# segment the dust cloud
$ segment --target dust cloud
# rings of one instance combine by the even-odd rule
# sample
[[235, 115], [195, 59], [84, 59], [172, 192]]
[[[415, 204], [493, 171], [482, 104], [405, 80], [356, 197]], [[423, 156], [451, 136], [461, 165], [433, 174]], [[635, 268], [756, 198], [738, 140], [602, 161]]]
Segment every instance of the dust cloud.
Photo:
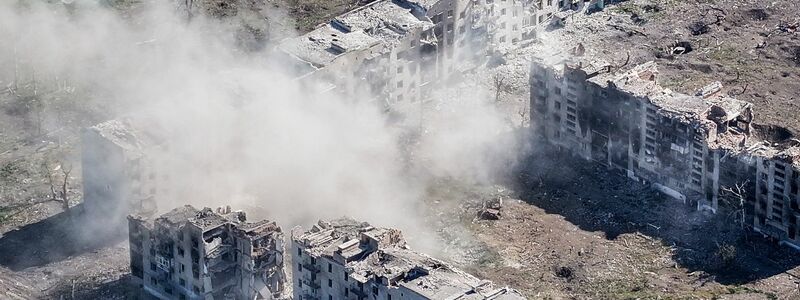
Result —
[[[141, 126], [160, 137], [163, 143], [149, 155], [156, 157], [164, 191], [159, 193], [159, 210], [164, 211], [184, 204], [264, 209], [261, 216], [277, 220], [286, 229], [296, 225], [307, 225], [318, 219], [349, 216], [379, 225], [400, 227], [413, 239], [427, 230], [417, 210], [431, 179], [439, 177], [458, 178], [473, 182], [490, 182], [514, 155], [515, 142], [504, 135], [511, 129], [502, 114], [493, 107], [490, 93], [477, 86], [467, 92], [449, 95], [447, 100], [430, 106], [423, 132], [412, 146], [415, 160], [408, 162], [403, 128], [414, 127], [390, 123], [382, 109], [367, 97], [341, 99], [330, 93], [314, 94], [281, 71], [280, 62], [269, 54], [270, 44], [257, 53], [238, 50], [234, 35], [228, 25], [196, 15], [190, 22], [168, 1], [151, 1], [136, 10], [132, 17], [97, 1], [76, 1], [70, 4], [47, 4], [36, 1], [0, 1], [0, 78], [5, 86], [15, 77], [36, 76], [42, 86], [69, 86], [80, 92], [76, 104], [100, 108], [107, 119], [128, 116], [144, 120]], [[434, 248], [430, 243], [416, 241], [424, 248]], [[51, 127], [59, 126], [57, 118], [51, 118]]]

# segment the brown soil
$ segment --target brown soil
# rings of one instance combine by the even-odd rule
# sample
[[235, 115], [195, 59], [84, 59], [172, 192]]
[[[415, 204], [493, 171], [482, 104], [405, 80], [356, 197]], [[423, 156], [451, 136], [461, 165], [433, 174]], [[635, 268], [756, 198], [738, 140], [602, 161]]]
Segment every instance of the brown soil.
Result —
[[[659, 81], [665, 86], [684, 93], [692, 93], [701, 87], [714, 81], [722, 81], [728, 94], [755, 104], [756, 123], [786, 127], [797, 135], [800, 130], [800, 25], [800, 9], [795, 1], [786, 0], [768, 1], [746, 0], [672, 0], [668, 1], [633, 0], [607, 6], [604, 11], [567, 18], [565, 27], [550, 33], [559, 36], [557, 44], [569, 50], [582, 42], [587, 50], [586, 58], [599, 58], [621, 64], [629, 51], [631, 57], [630, 66], [653, 60], [659, 63], [661, 75]], [[684, 54], [673, 54], [672, 47], [678, 44], [691, 45]]]
[[[476, 220], [474, 203], [497, 197], [496, 188], [489, 189], [478, 187], [446, 188], [450, 190], [464, 190], [448, 194], [460, 209], [455, 209], [442, 197], [433, 197], [437, 200], [432, 206], [437, 218], [455, 215], [469, 234], [477, 237], [472, 242], [474, 249], [482, 249], [471, 262], [455, 259], [455, 263], [478, 276], [517, 288], [532, 299], [797, 299], [800, 293], [796, 285], [800, 262], [793, 251], [744, 232], [722, 212], [716, 215], [699, 212], [671, 198], [666, 197], [645, 186], [634, 183], [621, 175], [554, 152], [538, 152], [522, 164], [516, 185], [521, 187], [507, 192], [500, 221]], [[446, 227], [447, 233], [459, 228], [451, 224]], [[463, 253], [456, 253], [453, 257], [464, 258]]]

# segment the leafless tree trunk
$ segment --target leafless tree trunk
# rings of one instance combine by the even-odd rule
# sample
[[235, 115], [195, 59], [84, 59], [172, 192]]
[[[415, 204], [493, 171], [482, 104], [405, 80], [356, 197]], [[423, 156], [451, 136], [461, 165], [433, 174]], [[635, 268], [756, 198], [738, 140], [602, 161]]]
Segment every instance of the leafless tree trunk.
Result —
[[[68, 212], [70, 211], [68, 191], [69, 191], [69, 180], [72, 170], [72, 166], [65, 167], [61, 164], [57, 165], [53, 171], [45, 164], [51, 193], [49, 200], [61, 203], [63, 211]], [[54, 171], [60, 171], [62, 178], [56, 178]]]
[[523, 128], [525, 123], [528, 112], [528, 107], [527, 105], [523, 107], [518, 111], [518, 116], [519, 114], [520, 118], [519, 128]]
[[506, 81], [506, 77], [498, 73], [497, 73], [492, 76], [493, 84], [495, 91], [495, 102], [500, 102], [500, 98], [502, 93], [508, 89]]
[[32, 103], [35, 115], [36, 127], [37, 136], [42, 135], [43, 113], [44, 108], [44, 104], [38, 96], [38, 89], [35, 68], [32, 67], [32, 92], [33, 94]]
[[748, 182], [736, 183], [733, 187], [724, 187], [720, 190], [723, 190], [724, 196], [720, 198], [729, 206], [733, 209], [730, 215], [735, 218], [739, 226], [744, 229], [746, 225], [746, 216], [744, 208], [745, 203], [746, 199], [745, 194], [745, 186]]

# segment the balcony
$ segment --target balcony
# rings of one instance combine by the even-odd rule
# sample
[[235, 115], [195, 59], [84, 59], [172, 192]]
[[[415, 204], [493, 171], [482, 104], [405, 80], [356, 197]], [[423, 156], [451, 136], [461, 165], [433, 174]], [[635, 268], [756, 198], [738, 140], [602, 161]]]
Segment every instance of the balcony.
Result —
[[302, 279], [303, 284], [312, 288], [313, 289], [318, 289], [321, 287], [320, 284], [315, 281], [314, 281], [307, 279]]
[[158, 267], [159, 268], [167, 272], [170, 272], [173, 265], [173, 261], [170, 259], [160, 255], [156, 255], [155, 257], [156, 263]]
[[319, 266], [315, 264], [308, 262], [302, 264], [303, 268], [314, 274], [319, 273], [321, 270]]

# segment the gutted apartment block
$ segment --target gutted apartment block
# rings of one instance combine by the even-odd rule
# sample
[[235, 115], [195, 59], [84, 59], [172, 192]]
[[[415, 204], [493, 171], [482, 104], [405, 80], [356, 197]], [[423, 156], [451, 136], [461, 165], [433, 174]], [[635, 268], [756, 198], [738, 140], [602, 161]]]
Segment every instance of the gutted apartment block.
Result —
[[509, 288], [495, 288], [490, 282], [478, 279], [473, 276], [456, 269], [443, 262], [420, 253], [410, 250], [399, 230], [386, 228], [377, 228], [365, 223], [347, 219], [339, 219], [331, 221], [320, 221], [309, 230], [304, 232], [299, 228], [295, 228], [292, 232], [293, 293], [296, 300], [305, 299], [378, 299], [382, 300], [425, 299], [526, 299], [514, 290]]
[[187, 205], [172, 210], [154, 219], [132, 215], [128, 217], [131, 266], [132, 275], [147, 295], [160, 299], [286, 299], [285, 276], [283, 262], [284, 236], [280, 227], [271, 221], [248, 222], [243, 211], [231, 211], [230, 207], [214, 210], [207, 208], [199, 210]]
[[[798, 234], [800, 211], [798, 204], [800, 200], [798, 189], [800, 185], [800, 141], [793, 139], [785, 140], [777, 139], [778, 142], [768, 141], [757, 143], [749, 144], [744, 153], [726, 166], [721, 175], [727, 187], [722, 193], [727, 196], [735, 203], [742, 193], [748, 201], [743, 204], [748, 217], [752, 219], [753, 228], [757, 231], [780, 240], [800, 250], [800, 238]], [[735, 174], [736, 170], [747, 170], [746, 179], [737, 178]], [[765, 128], [765, 137], [769, 137], [769, 128]]]
[[458, 72], [469, 70], [484, 60], [491, 51], [503, 45], [510, 46], [536, 37], [535, 28], [540, 24], [545, 24], [545, 16], [549, 18], [557, 5], [554, 1], [480, 0], [379, 0], [336, 17], [307, 34], [282, 41], [277, 49], [293, 62], [291, 71], [304, 82], [319, 88], [320, 82], [325, 82], [321, 89], [325, 91], [331, 90], [347, 95], [356, 95], [360, 92], [368, 93], [388, 107], [402, 107], [426, 99], [439, 80]]
[[84, 202], [84, 207], [87, 212], [95, 216], [106, 220], [121, 221], [130, 213], [143, 214], [155, 213], [156, 208], [157, 186], [157, 175], [153, 162], [147, 152], [159, 143], [154, 138], [136, 129], [127, 120], [110, 120], [82, 130], [82, 167]]
[[613, 72], [615, 67], [606, 65], [594, 67], [580, 63], [564, 62], [548, 65], [535, 61], [530, 70], [532, 130], [551, 144], [585, 159], [622, 171], [630, 178], [647, 183], [666, 194], [702, 209], [716, 211], [721, 208], [746, 212], [745, 222], [755, 230], [792, 245], [800, 245], [797, 234], [799, 209], [797, 188], [800, 165], [800, 142], [786, 138], [777, 138], [766, 128], [753, 124], [752, 104], [723, 95], [720, 82], [711, 84], [691, 95], [681, 94], [659, 86], [657, 65], [653, 62], [646, 63], [621, 74]]

